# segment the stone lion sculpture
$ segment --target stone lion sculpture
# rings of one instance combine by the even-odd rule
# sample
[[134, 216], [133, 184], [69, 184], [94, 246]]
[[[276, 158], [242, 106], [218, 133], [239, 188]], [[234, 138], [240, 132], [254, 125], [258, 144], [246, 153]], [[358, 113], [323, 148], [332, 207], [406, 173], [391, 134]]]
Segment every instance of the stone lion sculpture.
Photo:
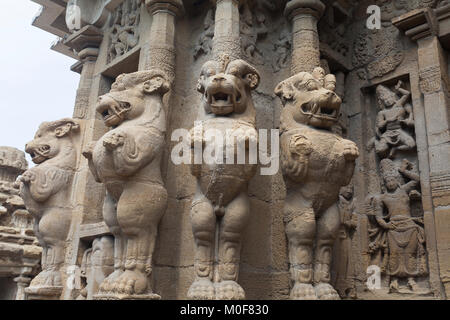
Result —
[[281, 99], [284, 107], [281, 116], [281, 164], [287, 187], [287, 196], [284, 209], [286, 232], [289, 242], [289, 252], [291, 277], [294, 284], [290, 295], [292, 299], [340, 299], [337, 293], [330, 283], [330, 267], [333, 244], [340, 227], [340, 217], [337, 204], [341, 187], [350, 183], [359, 153], [356, 145], [352, 141], [346, 140], [331, 132], [332, 126], [337, 122], [342, 101], [335, 92], [336, 78], [332, 75], [325, 75], [323, 68], [316, 68], [313, 73], [301, 72], [282, 82], [276, 87], [275, 92]]
[[101, 115], [106, 126], [112, 128], [100, 140], [87, 146], [83, 154], [87, 158], [92, 173], [97, 181], [106, 185], [107, 194], [104, 202], [103, 217], [115, 238], [115, 271], [102, 282], [97, 299], [159, 299], [160, 297], [152, 292], [150, 281], [152, 269], [152, 259], [159, 222], [166, 209], [168, 196], [161, 177], [160, 166], [165, 134], [165, 113], [163, 107], [162, 98], [169, 90], [169, 82], [166, 74], [158, 69], [119, 75], [110, 92], [99, 98], [97, 112]]
[[[240, 145], [245, 151], [247, 159], [238, 165], [233, 157], [232, 164], [227, 164], [225, 157], [212, 163], [192, 164], [192, 173], [197, 179], [197, 191], [192, 203], [191, 220], [195, 243], [195, 280], [188, 292], [188, 298], [193, 299], [245, 299], [245, 293], [242, 287], [237, 283], [239, 270], [241, 243], [241, 234], [249, 218], [249, 199], [247, 193], [247, 184], [256, 172], [256, 164], [250, 164], [248, 160], [248, 145], [257, 143], [258, 137], [255, 127], [255, 109], [250, 92], [258, 86], [260, 79], [257, 70], [242, 60], [230, 61], [225, 55], [220, 62], [214, 61], [206, 62], [202, 68], [197, 90], [203, 95], [197, 124], [191, 131], [192, 148], [196, 143], [206, 148], [235, 150]], [[214, 130], [224, 137], [225, 145], [216, 140], [208, 139], [205, 134], [209, 130]]]
[[28, 210], [35, 218], [35, 233], [43, 249], [42, 256], [42, 270], [32, 281], [27, 291], [31, 293], [39, 293], [45, 295], [60, 294], [63, 287], [61, 269], [64, 263], [65, 249], [65, 243], [71, 223], [72, 207], [70, 206], [71, 188], [77, 160], [77, 150], [75, 146], [75, 139], [79, 130], [79, 124], [72, 119], [63, 119], [55, 122], [45, 122], [41, 124], [33, 140], [26, 145], [26, 151], [31, 157], [36, 166], [27, 170], [19, 177], [20, 193]]

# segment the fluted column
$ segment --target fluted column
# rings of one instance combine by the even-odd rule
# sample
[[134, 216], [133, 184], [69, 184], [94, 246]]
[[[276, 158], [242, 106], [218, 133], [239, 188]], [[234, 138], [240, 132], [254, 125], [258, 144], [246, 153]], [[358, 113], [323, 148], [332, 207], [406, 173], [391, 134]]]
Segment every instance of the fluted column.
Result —
[[285, 10], [285, 14], [292, 22], [293, 45], [292, 54], [292, 61], [291, 72], [293, 75], [303, 71], [312, 72], [314, 68], [320, 66], [320, 59], [319, 36], [317, 26], [319, 20], [325, 9], [325, 5], [319, 0], [292, 0], [287, 3]]

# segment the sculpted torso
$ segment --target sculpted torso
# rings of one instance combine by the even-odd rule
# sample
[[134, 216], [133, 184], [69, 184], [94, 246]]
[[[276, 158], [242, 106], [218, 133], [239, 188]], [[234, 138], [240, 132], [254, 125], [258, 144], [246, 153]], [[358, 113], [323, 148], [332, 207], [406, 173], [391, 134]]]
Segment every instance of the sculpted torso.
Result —
[[383, 202], [391, 216], [404, 216], [411, 217], [410, 203], [410, 199], [409, 195], [406, 190], [400, 187], [395, 192], [391, 193], [386, 193], [382, 194], [380, 199]]
[[[321, 212], [335, 203], [341, 187], [347, 185], [353, 176], [354, 164], [348, 162], [344, 153], [345, 148], [353, 143], [327, 131], [311, 129], [305, 126], [303, 129], [289, 131], [282, 135], [281, 140], [282, 146], [298, 141], [296, 137], [300, 135], [303, 144], [307, 145], [311, 152], [307, 158], [303, 169], [305, 173], [292, 172], [289, 168], [289, 163], [285, 162], [283, 167], [287, 174], [287, 178], [293, 182], [287, 182], [292, 189], [298, 191], [303, 197], [307, 201], [312, 205], [317, 212]], [[305, 146], [299, 146], [300, 152], [304, 151]], [[308, 183], [296, 183], [296, 181], [308, 181]]]
[[[221, 206], [225, 206], [229, 204], [243, 188], [245, 188], [248, 182], [255, 175], [257, 164], [249, 164], [248, 157], [248, 148], [244, 145], [243, 150], [245, 154], [245, 163], [241, 164], [237, 164], [237, 150], [239, 146], [238, 140], [242, 138], [241, 134], [245, 131], [247, 147], [250, 138], [256, 146], [258, 137], [256, 129], [250, 124], [232, 119], [224, 118], [215, 118], [202, 123], [203, 131], [214, 130], [226, 139], [223, 144], [214, 139], [208, 140], [202, 139], [204, 150], [216, 150], [216, 148], [222, 149], [222, 164], [218, 163], [206, 163], [205, 161], [200, 165], [194, 165], [192, 169], [193, 174], [199, 178], [201, 190], [205, 196], [215, 204]], [[234, 155], [233, 163], [227, 164], [226, 153], [227, 155], [227, 148], [234, 151]], [[232, 143], [227, 145], [227, 140]]]

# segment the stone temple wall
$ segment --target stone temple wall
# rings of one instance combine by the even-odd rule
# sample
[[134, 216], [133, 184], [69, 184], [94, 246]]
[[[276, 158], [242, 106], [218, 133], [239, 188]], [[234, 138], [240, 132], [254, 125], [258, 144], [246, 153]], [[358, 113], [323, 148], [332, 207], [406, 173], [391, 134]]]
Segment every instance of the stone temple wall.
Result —
[[[37, 165], [21, 175], [21, 193], [28, 210], [37, 217], [38, 235], [43, 251], [42, 270], [18, 299], [315, 299], [446, 299], [450, 293], [449, 150], [449, 95], [450, 3], [446, 1], [363, 1], [341, 0], [242, 1], [234, 0], [199, 1], [161, 0], [88, 1], [79, 3], [46, 0], [44, 10], [32, 23], [61, 37], [52, 49], [77, 59], [71, 70], [81, 74], [72, 118], [44, 123], [26, 149]], [[191, 130], [195, 142], [195, 120], [217, 129], [280, 130], [280, 168], [275, 175], [259, 174], [267, 165], [194, 166], [174, 163], [170, 156], [179, 141], [171, 141], [172, 133], [181, 128]], [[375, 3], [381, 10], [380, 29], [367, 29], [367, 8]], [[46, 219], [60, 223], [57, 233], [42, 222]]]

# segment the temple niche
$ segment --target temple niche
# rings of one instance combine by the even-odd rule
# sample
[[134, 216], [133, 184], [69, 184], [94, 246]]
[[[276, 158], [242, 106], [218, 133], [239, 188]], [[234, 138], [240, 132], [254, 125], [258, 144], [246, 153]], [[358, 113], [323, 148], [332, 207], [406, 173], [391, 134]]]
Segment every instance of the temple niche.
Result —
[[[73, 115], [59, 121], [45, 123], [26, 150], [37, 165], [29, 169], [20, 151], [1, 147], [0, 151], [0, 284], [7, 299], [263, 299], [448, 299], [450, 295], [450, 210], [449, 81], [450, 35], [450, 1], [258, 0], [162, 0], [68, 1], [46, 0], [44, 8], [32, 24], [58, 36], [53, 49], [75, 60], [71, 70], [80, 74]], [[279, 138], [280, 148], [273, 150], [274, 140], [267, 143], [268, 159], [277, 160], [280, 168], [272, 175], [260, 174], [271, 165], [259, 156], [255, 164], [175, 163], [172, 156], [182, 138], [174, 133], [184, 128], [194, 149], [196, 144], [216, 152], [221, 145], [203, 136], [205, 130], [230, 131], [247, 144], [261, 147], [265, 135]], [[378, 5], [381, 11], [379, 30], [369, 25], [368, 5]], [[62, 226], [55, 234], [48, 230], [47, 215]], [[14, 182], [18, 178], [22, 188], [22, 199]], [[17, 255], [6, 254], [13, 247]], [[26, 265], [20, 270], [11, 265]]]

